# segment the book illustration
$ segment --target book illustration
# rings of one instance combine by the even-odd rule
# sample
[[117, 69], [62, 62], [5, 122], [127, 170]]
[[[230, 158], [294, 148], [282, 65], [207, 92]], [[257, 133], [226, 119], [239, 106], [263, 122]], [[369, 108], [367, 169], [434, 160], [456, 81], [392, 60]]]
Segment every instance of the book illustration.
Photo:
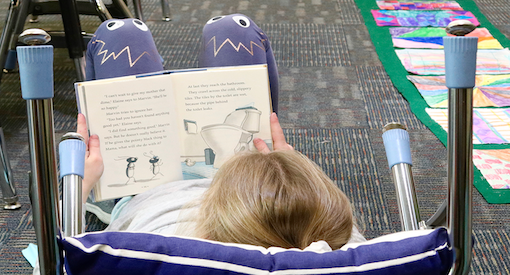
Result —
[[136, 182], [136, 179], [134, 178], [135, 172], [135, 164], [139, 158], [135, 157], [129, 157], [121, 156], [114, 160], [118, 161], [120, 160], [124, 160], [128, 163], [125, 169], [125, 174], [127, 178], [127, 181], [123, 183], [118, 183], [110, 184], [107, 186], [111, 187], [115, 187], [124, 186], [128, 184]]
[[148, 163], [149, 161], [149, 168], [152, 174], [152, 178], [140, 179], [136, 180], [135, 173], [136, 162], [138, 161], [138, 157], [131, 157], [133, 156], [128, 157], [122, 156], [115, 159], [117, 161], [124, 160], [128, 163], [125, 169], [125, 174], [127, 178], [127, 181], [123, 183], [118, 183], [108, 184], [108, 187], [121, 187], [138, 182], [145, 182], [150, 181], [154, 179], [159, 175], [164, 175], [160, 171], [160, 167], [163, 164], [159, 157], [155, 155], [150, 151], [148, 155], [145, 151], [143, 154], [144, 156], [149, 158]]
[[194, 117], [195, 120], [183, 119], [184, 133], [182, 137], [183, 147], [183, 151], [181, 155], [181, 161], [185, 164], [190, 167], [194, 166], [198, 162], [204, 162], [204, 150], [207, 146], [200, 135], [199, 122], [197, 122], [197, 118]]
[[[214, 124], [203, 126], [200, 132], [203, 139], [209, 148], [205, 148], [206, 160], [206, 164], [213, 164], [214, 168], [218, 168], [229, 158], [238, 152], [250, 150], [250, 143], [252, 142], [254, 134], [259, 132], [260, 128], [260, 119], [261, 111], [252, 106], [238, 108], [227, 116], [222, 124]], [[211, 157], [211, 149], [214, 154]]]
[[163, 164], [163, 163], [159, 157], [155, 155], [154, 155], [152, 151], [150, 151], [150, 155], [148, 155], [145, 153], [144, 152], [144, 156], [149, 157], [150, 169], [153, 175], [152, 179], [158, 175], [163, 175], [160, 171], [160, 166], [164, 165]]

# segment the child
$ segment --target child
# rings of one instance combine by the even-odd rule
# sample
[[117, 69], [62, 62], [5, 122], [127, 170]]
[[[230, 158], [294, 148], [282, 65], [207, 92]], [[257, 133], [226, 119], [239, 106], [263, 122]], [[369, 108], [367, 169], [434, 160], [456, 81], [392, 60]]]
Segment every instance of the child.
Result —
[[[233, 158], [222, 166], [213, 180], [184, 181], [165, 184], [136, 196], [125, 205], [117, 219], [105, 230], [127, 230], [175, 234], [179, 223], [188, 225], [185, 234], [213, 240], [258, 245], [266, 247], [277, 246], [288, 248], [294, 247], [304, 249], [313, 242], [324, 240], [335, 250], [349, 241], [364, 241], [355, 226], [349, 201], [343, 192], [311, 161], [287, 144], [275, 112], [271, 117], [271, 124], [274, 152], [270, 151], [265, 142], [259, 139], [253, 141], [259, 153], [242, 154]], [[163, 69], [152, 37], [146, 25], [137, 19], [114, 20], [105, 21], [98, 29], [93, 40], [89, 43], [87, 53], [87, 79], [95, 79], [154, 72]], [[273, 110], [277, 110], [278, 94], [278, 75], [272, 50], [268, 38], [253, 21], [243, 14], [213, 17], [204, 27], [199, 64], [203, 67], [258, 64], [268, 64]], [[84, 115], [78, 115], [78, 132], [86, 137], [87, 149], [83, 187], [84, 201], [103, 172], [103, 164], [99, 149], [99, 140], [97, 136], [88, 137]], [[195, 206], [189, 209], [193, 214], [184, 215], [180, 214], [182, 208], [202, 196]]]

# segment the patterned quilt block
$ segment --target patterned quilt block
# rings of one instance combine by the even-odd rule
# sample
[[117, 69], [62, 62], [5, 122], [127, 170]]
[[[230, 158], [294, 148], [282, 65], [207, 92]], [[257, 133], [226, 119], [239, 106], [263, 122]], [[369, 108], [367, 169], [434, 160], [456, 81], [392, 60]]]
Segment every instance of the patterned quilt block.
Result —
[[378, 26], [410, 26], [408, 27], [416, 26], [427, 27], [425, 26], [440, 27], [446, 27], [451, 21], [458, 20], [469, 20], [476, 26], [480, 25], [475, 16], [470, 11], [429, 11], [407, 10], [371, 10], [372, 14]]
[[494, 189], [510, 189], [510, 149], [504, 149], [500, 150], [473, 150], [473, 162], [480, 171], [490, 185]]
[[[419, 75], [445, 75], [444, 50], [422, 49], [397, 49], [395, 52], [405, 68], [408, 72]], [[477, 74], [510, 74], [510, 51], [507, 49], [502, 49], [500, 50], [478, 50], [477, 55]]]
[[385, 0], [387, 1], [377, 1], [377, 4], [380, 9], [387, 10], [463, 10], [461, 6], [455, 1], [398, 1], [392, 0], [394, 1]]
[[[505, 107], [510, 106], [510, 77], [509, 73], [504, 75], [477, 75], [475, 79], [475, 86], [473, 92], [473, 107]], [[429, 106], [435, 108], [444, 108], [448, 107], [448, 89], [446, 86], [445, 76], [426, 76], [408, 75], [407, 77], [416, 87]]]
[[[510, 109], [504, 108], [474, 108], [473, 115], [473, 144], [499, 144], [510, 143]], [[442, 127], [446, 131], [448, 131], [448, 109], [430, 108], [426, 108], [426, 111], [432, 119]]]
[[[389, 29], [394, 47], [399, 48], [412, 48], [435, 49], [439, 49], [443, 48], [443, 37], [452, 36], [452, 35], [446, 33], [445, 28], [440, 28], [428, 27], [424, 28], [416, 27], [397, 27]], [[467, 35], [467, 37], [478, 37], [478, 49], [504, 49], [501, 45], [490, 33], [486, 28], [477, 28]]]

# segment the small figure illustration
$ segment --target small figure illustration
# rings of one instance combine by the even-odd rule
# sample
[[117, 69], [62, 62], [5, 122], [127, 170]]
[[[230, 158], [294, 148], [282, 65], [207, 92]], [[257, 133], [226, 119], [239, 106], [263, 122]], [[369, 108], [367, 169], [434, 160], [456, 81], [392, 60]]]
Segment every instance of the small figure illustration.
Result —
[[136, 178], [134, 177], [135, 175], [135, 162], [139, 159], [136, 157], [131, 157], [121, 156], [115, 159], [116, 161], [121, 160], [126, 160], [127, 164], [125, 172], [128, 179], [125, 183], [117, 183], [107, 185], [110, 187], [119, 187], [127, 185], [131, 183], [132, 182], [133, 183], [137, 182]]
[[152, 151], [149, 152], [150, 155], [144, 153], [144, 156], [149, 157], [150, 169], [153, 175], [152, 179], [158, 175], [158, 174], [163, 176], [162, 172], [161, 174], [160, 171], [160, 166], [164, 165], [163, 164], [163, 163], [159, 158], [158, 156], [154, 155]]
[[130, 157], [125, 160], [128, 162], [126, 169], [126, 176], [128, 177], [128, 181], [125, 183], [128, 184], [132, 178], [135, 183], [136, 181], [136, 180], [134, 176], [135, 163], [138, 159], [135, 157]]

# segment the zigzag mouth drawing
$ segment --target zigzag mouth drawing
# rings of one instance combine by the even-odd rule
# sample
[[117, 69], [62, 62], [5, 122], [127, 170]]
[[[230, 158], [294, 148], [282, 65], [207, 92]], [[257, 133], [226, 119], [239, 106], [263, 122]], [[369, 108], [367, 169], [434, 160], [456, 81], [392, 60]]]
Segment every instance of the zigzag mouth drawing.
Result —
[[110, 52], [112, 53], [108, 54], [108, 49], [103, 50], [106, 44], [107, 43], [101, 40], [96, 40], [92, 43], [100, 43], [102, 44], [100, 49], [97, 55], [99, 55], [97, 56], [103, 55], [102, 59], [101, 64], [105, 63], [112, 56], [115, 61], [123, 52], [127, 52], [128, 62], [129, 60], [130, 67], [132, 67], [139, 61], [142, 56], [146, 55], [151, 56], [147, 51], [142, 52], [133, 62], [133, 56], [132, 58], [130, 47], [128, 46], [124, 47], [121, 51], [116, 54], [115, 52]]
[[[253, 56], [254, 54], [254, 46], [255, 46], [265, 51], [265, 47], [263, 45], [259, 45], [257, 42], [251, 41], [250, 42], [250, 47], [245, 46], [242, 42], [239, 42], [237, 46], [229, 39], [231, 38], [226, 38], [221, 44], [219, 47], [217, 45], [216, 36], [214, 36], [207, 42], [206, 46], [210, 44], [212, 42], [213, 44], [214, 50], [214, 54], [215, 58], [216, 56], [225, 45], [229, 45], [233, 48], [238, 52], [239, 52], [241, 48], [245, 49], [249, 54]], [[262, 44], [265, 40], [261, 40]]]

